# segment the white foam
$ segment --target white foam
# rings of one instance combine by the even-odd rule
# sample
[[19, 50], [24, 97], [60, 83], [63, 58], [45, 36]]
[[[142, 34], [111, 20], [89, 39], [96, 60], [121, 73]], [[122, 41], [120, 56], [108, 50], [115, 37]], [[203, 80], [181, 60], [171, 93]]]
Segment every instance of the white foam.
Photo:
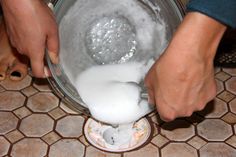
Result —
[[125, 124], [134, 122], [143, 116], [152, 111], [153, 107], [148, 104], [147, 100], [140, 98], [141, 89], [139, 85], [140, 82], [144, 77], [151, 64], [147, 64], [135, 62], [128, 63], [107, 65], [94, 66], [86, 70], [79, 75], [77, 79], [75, 84], [79, 94], [84, 102], [88, 107], [93, 117], [100, 121], [110, 124]]

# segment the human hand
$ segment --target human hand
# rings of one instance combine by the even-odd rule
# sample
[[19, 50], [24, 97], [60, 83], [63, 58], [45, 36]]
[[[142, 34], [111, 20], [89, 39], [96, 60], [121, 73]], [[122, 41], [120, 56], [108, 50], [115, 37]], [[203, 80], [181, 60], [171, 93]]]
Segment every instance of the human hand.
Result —
[[31, 63], [32, 71], [35, 77], [46, 77], [48, 74], [47, 68], [45, 68], [44, 63], [44, 54], [46, 47], [48, 50], [50, 59], [54, 64], [58, 64], [58, 53], [59, 41], [57, 25], [54, 16], [52, 12], [42, 0], [0, 0], [2, 7], [6, 24], [7, 31], [12, 45], [16, 48], [18, 52], [29, 57]]
[[178, 117], [191, 116], [194, 111], [202, 110], [208, 102], [214, 98], [216, 94], [216, 86], [214, 78], [214, 74], [213, 61], [219, 42], [223, 35], [227, 27], [218, 22], [200, 13], [189, 13], [184, 19], [182, 23], [179, 27], [170, 44], [164, 53], [156, 63], [152, 66], [145, 79], [145, 83], [148, 90], [149, 98], [150, 103], [156, 104], [157, 110], [164, 121], [171, 121]]

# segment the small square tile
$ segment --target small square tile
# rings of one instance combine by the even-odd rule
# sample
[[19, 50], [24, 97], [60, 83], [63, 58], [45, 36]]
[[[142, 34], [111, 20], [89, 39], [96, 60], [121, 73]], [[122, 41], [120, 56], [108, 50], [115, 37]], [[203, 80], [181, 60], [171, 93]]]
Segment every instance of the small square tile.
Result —
[[159, 132], [158, 128], [156, 127], [159, 127], [155, 124], [151, 124], [153, 125], [153, 131], [152, 129], [153, 133], [153, 137], [156, 136]]
[[50, 132], [49, 134], [45, 135], [42, 139], [47, 143], [50, 145], [54, 143], [60, 139], [62, 138], [58, 135], [58, 134], [54, 132]]
[[227, 143], [235, 148], [236, 148], [236, 136], [235, 135], [233, 136], [226, 141], [226, 143]]
[[224, 92], [220, 93], [217, 97], [221, 99], [226, 102], [228, 102], [232, 100], [235, 96], [235, 95], [227, 91], [222, 91]]
[[86, 146], [87, 146], [91, 145], [89, 144], [84, 136], [81, 136], [79, 139], [80, 142]]
[[66, 113], [61, 109], [57, 107], [57, 108], [49, 112], [50, 115], [56, 120], [66, 115]]
[[30, 86], [22, 90], [23, 94], [27, 96], [27, 97], [31, 96], [36, 93], [38, 92], [34, 87]]
[[161, 135], [157, 135], [157, 136], [153, 138], [151, 142], [160, 148], [161, 147], [167, 143], [169, 142], [169, 140]]
[[18, 109], [13, 112], [17, 115], [17, 117], [21, 119], [24, 118], [29, 115], [33, 113], [29, 110], [29, 109], [25, 107], [22, 107]]
[[204, 146], [207, 142], [200, 138], [201, 137], [196, 136], [193, 138], [189, 141], [188, 140], [188, 144], [189, 144], [194, 147], [194, 148], [199, 149]]
[[219, 79], [220, 81], [224, 81], [228, 80], [231, 76], [228, 74], [222, 71], [218, 73], [215, 75], [215, 78]]
[[24, 138], [24, 135], [20, 132], [17, 130], [13, 130], [15, 131], [10, 132], [4, 136], [12, 143], [13, 143], [20, 140], [20, 139]]
[[223, 120], [228, 123], [231, 124], [236, 124], [236, 115], [230, 112], [228, 113], [222, 117], [222, 121]]

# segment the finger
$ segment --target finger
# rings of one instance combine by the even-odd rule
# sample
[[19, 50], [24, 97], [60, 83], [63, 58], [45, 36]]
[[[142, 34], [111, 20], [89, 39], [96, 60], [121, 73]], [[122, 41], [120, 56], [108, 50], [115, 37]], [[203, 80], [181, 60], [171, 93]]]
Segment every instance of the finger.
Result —
[[30, 52], [30, 60], [32, 71], [34, 76], [40, 78], [45, 78], [46, 76], [44, 72], [44, 48], [42, 48], [38, 51], [36, 52], [38, 53], [32, 52]]
[[170, 107], [166, 104], [159, 100], [159, 98], [156, 98], [156, 104], [157, 110], [161, 119], [166, 122], [169, 122], [174, 120], [177, 116], [176, 111]]
[[56, 26], [56, 30], [51, 31], [48, 36], [47, 39], [47, 46], [48, 54], [52, 63], [57, 64], [59, 63], [59, 54], [58, 56], [59, 50], [59, 37], [57, 28]]

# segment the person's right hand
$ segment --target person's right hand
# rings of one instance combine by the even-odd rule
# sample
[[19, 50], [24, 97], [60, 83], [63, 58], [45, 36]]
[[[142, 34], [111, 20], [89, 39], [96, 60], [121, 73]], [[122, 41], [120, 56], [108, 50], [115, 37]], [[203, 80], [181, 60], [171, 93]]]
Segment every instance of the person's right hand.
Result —
[[33, 74], [36, 77], [42, 77], [40, 78], [47, 77], [48, 73], [44, 65], [44, 54], [46, 47], [48, 50], [50, 59], [54, 64], [58, 64], [58, 55], [59, 43], [58, 30], [56, 22], [53, 13], [42, 0], [0, 0], [1, 5], [3, 10], [4, 17], [6, 24], [7, 32], [9, 36], [11, 43], [18, 51], [20, 53], [29, 57]]

